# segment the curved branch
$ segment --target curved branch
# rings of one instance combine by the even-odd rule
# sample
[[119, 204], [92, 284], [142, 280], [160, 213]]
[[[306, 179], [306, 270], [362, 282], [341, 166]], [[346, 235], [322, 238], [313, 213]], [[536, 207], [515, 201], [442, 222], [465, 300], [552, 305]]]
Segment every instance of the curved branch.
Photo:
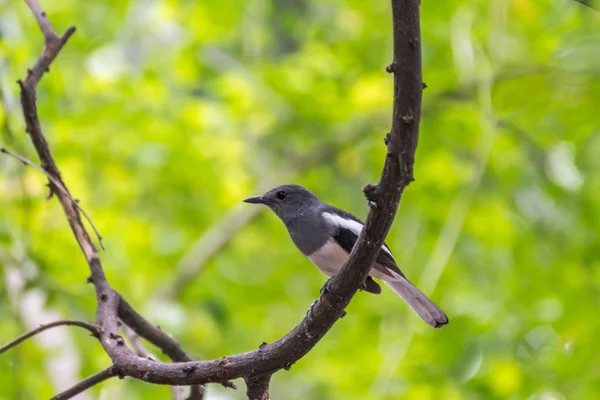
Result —
[[31, 331], [26, 333], [1, 347], [0, 348], [0, 354], [14, 347], [24, 341], [44, 331], [55, 327], [62, 326], [77, 326], [86, 329], [91, 332], [94, 337], [98, 337], [100, 330], [99, 326], [89, 322], [74, 320], [61, 320], [50, 323], [41, 325], [37, 328]]
[[87, 378], [70, 388], [65, 391], [60, 393], [52, 398], [51, 400], [64, 400], [69, 399], [86, 390], [93, 386], [106, 380], [110, 378], [118, 375], [118, 373], [114, 367], [115, 366], [111, 366], [106, 369], [99, 372]]
[[[392, 223], [404, 188], [413, 180], [414, 155], [417, 143], [422, 91], [419, 13], [419, 0], [392, 0], [394, 43], [394, 59], [388, 70], [394, 73], [394, 107], [391, 132], [387, 136], [387, 155], [379, 184], [364, 186], [364, 191], [372, 206], [365, 225], [346, 265], [332, 281], [312, 310], [291, 332], [272, 344], [265, 344], [257, 350], [209, 361], [191, 361], [168, 364], [149, 360], [132, 353], [119, 334], [119, 307], [125, 304], [108, 283], [96, 249], [82, 223], [78, 207], [66, 188], [41, 130], [35, 102], [35, 86], [74, 29], [70, 29], [60, 38], [55, 34], [45, 15], [35, 0], [26, 0], [35, 14], [46, 40], [46, 46], [36, 65], [21, 85], [21, 99], [28, 132], [40, 158], [42, 167], [53, 179], [50, 184], [64, 211], [70, 226], [84, 254], [91, 273], [90, 282], [95, 286], [97, 301], [97, 321], [102, 328], [99, 334], [102, 345], [114, 364], [109, 373], [132, 377], [157, 384], [180, 385], [194, 385], [215, 382], [223, 383], [236, 378], [270, 374], [281, 369], [286, 369], [310, 351], [344, 313], [345, 309], [370, 270]], [[57, 190], [54, 180], [61, 184], [65, 191]], [[168, 346], [169, 351], [180, 352]], [[130, 326], [135, 329], [135, 323]]]

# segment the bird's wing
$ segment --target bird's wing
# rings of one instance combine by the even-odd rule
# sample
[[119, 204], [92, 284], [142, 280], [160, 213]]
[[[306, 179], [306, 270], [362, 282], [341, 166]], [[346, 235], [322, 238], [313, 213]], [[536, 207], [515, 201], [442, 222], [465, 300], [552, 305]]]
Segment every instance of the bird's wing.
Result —
[[[364, 225], [358, 218], [349, 213], [331, 206], [332, 210], [323, 212], [323, 216], [332, 227], [332, 234], [335, 241], [345, 250], [350, 253], [356, 243]], [[382, 273], [391, 277], [396, 277], [398, 274], [403, 277], [405, 276], [398, 267], [388, 246], [384, 243], [377, 257], [374, 268]]]

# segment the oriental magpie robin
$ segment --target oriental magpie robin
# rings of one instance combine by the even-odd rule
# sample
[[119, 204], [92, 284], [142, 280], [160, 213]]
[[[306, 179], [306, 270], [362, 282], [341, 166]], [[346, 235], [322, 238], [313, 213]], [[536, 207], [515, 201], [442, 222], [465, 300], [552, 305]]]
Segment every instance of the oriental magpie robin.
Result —
[[[260, 196], [246, 198], [244, 202], [255, 204], [263, 204], [269, 207], [284, 223], [296, 247], [325, 274], [331, 277], [335, 275], [347, 261], [363, 227], [363, 223], [353, 215], [323, 202], [308, 190], [301, 186], [288, 184], [277, 187]], [[444, 312], [409, 281], [398, 267], [388, 246], [384, 244], [363, 287], [368, 293], [381, 294], [381, 287], [373, 278], [381, 280], [395, 292], [427, 323], [433, 327], [440, 327], [448, 323], [448, 319]]]

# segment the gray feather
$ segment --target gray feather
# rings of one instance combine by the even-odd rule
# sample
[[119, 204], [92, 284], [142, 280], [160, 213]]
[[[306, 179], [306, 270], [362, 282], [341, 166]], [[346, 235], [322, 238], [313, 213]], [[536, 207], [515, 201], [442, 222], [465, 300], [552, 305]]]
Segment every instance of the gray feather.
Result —
[[400, 278], [396, 280], [388, 280], [384, 281], [386, 285], [396, 292], [423, 320], [431, 326], [435, 328], [441, 327], [449, 323], [448, 319], [444, 312], [432, 301], [411, 283], [411, 282], [404, 278]]
[[[329, 276], [335, 276], [347, 260], [364, 226], [361, 220], [347, 212], [324, 203], [308, 190], [298, 185], [281, 185], [259, 196], [246, 199], [245, 202], [265, 205], [272, 209], [285, 225], [295, 246], [322, 271]], [[448, 319], [442, 310], [407, 280], [397, 265], [388, 246], [384, 244], [363, 287], [366, 291], [379, 294], [382, 288], [371, 278], [381, 279], [400, 296], [425, 322], [434, 327], [440, 327], [448, 323]]]

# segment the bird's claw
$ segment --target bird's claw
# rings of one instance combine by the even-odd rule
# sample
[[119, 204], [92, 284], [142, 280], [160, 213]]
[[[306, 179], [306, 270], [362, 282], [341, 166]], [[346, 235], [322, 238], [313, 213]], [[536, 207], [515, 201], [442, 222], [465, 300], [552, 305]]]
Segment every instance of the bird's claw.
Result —
[[313, 312], [314, 308], [318, 302], [318, 299], [317, 299], [313, 301], [306, 313], [306, 317], [308, 318], [312, 318], [313, 314]]
[[320, 290], [321, 297], [322, 296], [331, 292], [331, 282], [333, 278], [334, 277], [330, 277], [325, 283]]

